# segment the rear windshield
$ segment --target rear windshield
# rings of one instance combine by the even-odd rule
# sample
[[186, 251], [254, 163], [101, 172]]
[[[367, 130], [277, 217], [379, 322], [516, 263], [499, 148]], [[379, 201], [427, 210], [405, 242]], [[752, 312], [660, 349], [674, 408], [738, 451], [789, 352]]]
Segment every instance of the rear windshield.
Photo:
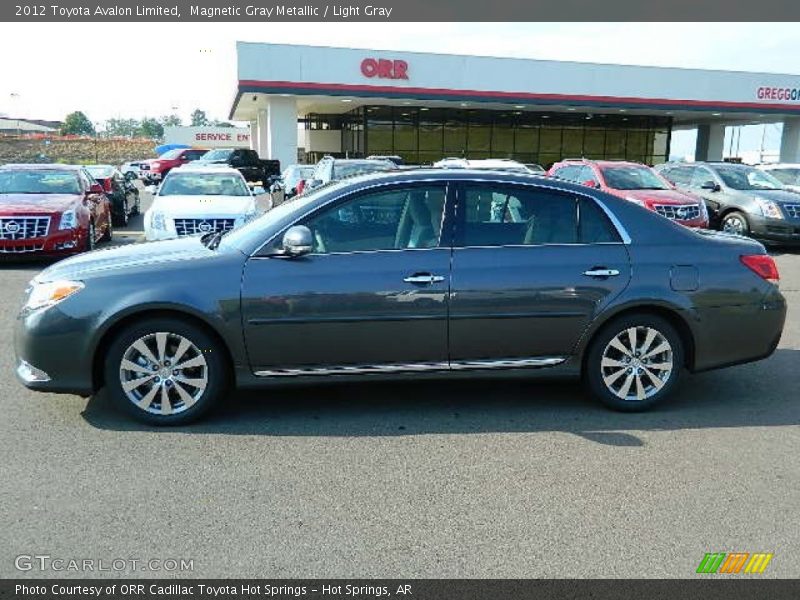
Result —
[[166, 179], [159, 190], [159, 196], [199, 196], [203, 195], [226, 196], [249, 196], [250, 192], [242, 177], [226, 173], [171, 173]]
[[77, 172], [67, 171], [45, 170], [0, 170], [0, 194], [81, 194], [81, 188]]

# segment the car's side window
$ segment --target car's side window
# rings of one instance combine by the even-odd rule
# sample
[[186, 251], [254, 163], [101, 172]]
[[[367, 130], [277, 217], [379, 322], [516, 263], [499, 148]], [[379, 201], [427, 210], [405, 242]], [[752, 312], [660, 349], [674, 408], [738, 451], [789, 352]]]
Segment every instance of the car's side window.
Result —
[[466, 247], [475, 246], [497, 246], [611, 243], [621, 241], [614, 227], [598, 205], [591, 199], [545, 189], [511, 186], [468, 186], [463, 189], [457, 245]]
[[554, 177], [562, 180], [569, 181], [574, 181], [575, 177], [578, 167], [572, 166], [566, 166], [560, 168], [554, 172]]
[[307, 219], [303, 224], [311, 229], [314, 240], [313, 253], [324, 253], [431, 248], [438, 246], [445, 202], [446, 188], [442, 185], [430, 185], [397, 188], [363, 193], [327, 208]]
[[693, 169], [692, 177], [690, 183], [690, 187], [696, 188], [700, 188], [709, 182], [715, 183], [715, 178], [711, 171], [705, 168], [698, 167]]

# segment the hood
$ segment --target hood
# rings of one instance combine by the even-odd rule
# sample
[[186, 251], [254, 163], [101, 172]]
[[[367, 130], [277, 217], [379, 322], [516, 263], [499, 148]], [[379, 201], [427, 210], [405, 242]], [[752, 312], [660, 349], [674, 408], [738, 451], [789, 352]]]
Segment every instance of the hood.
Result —
[[25, 214], [42, 213], [49, 214], [66, 210], [73, 207], [82, 200], [82, 196], [74, 194], [0, 194], [0, 215], [27, 213]]
[[664, 190], [615, 190], [616, 194], [623, 197], [631, 197], [641, 201], [658, 203], [663, 204], [696, 204], [700, 202], [699, 198], [687, 193], [672, 189]]
[[60, 279], [76, 279], [80, 280], [109, 273], [130, 270], [138, 267], [171, 263], [202, 259], [215, 255], [218, 251], [210, 250], [203, 245], [198, 237], [190, 237], [171, 240], [128, 245], [85, 253], [60, 261], [49, 267], [36, 276], [35, 281], [50, 281]]
[[220, 217], [237, 218], [255, 211], [255, 204], [253, 196], [156, 196], [151, 209], [163, 212], [166, 216], [179, 218], [184, 217]]
[[788, 203], [797, 204], [800, 200], [800, 196], [795, 192], [788, 190], [742, 190], [741, 193], [746, 193], [756, 197], [774, 201], [774, 202], [781, 203], [785, 202]]

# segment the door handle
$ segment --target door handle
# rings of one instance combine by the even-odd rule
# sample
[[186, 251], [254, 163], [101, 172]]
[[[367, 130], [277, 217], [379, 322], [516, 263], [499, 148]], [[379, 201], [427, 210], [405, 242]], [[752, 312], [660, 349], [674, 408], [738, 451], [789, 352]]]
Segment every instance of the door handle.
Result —
[[445, 280], [443, 276], [434, 275], [426, 273], [419, 273], [404, 278], [404, 282], [408, 283], [421, 284], [431, 284], [441, 282]]
[[600, 268], [594, 268], [584, 272], [583, 275], [591, 277], [606, 277], [617, 276], [620, 274], [618, 270], [614, 269]]

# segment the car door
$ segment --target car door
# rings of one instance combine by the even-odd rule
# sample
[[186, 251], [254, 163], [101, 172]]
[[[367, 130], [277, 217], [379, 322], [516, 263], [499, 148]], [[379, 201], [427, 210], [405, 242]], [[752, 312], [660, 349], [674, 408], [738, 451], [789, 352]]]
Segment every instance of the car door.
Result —
[[696, 166], [692, 169], [691, 178], [689, 186], [691, 192], [703, 198], [705, 202], [711, 219], [715, 222], [723, 210], [732, 200], [729, 193], [718, 176], [710, 169], [702, 165]]
[[299, 222], [311, 229], [315, 240], [312, 253], [294, 259], [269, 256], [279, 243], [247, 261], [242, 288], [243, 325], [250, 363], [255, 373], [263, 375], [301, 374], [318, 372], [343, 373], [447, 369], [447, 312], [450, 271], [450, 239], [440, 240], [447, 187], [438, 182], [421, 184], [394, 184], [351, 194], [326, 206]]
[[630, 265], [626, 246], [599, 204], [589, 196], [534, 186], [513, 185], [506, 183], [467, 183], [459, 187], [450, 302], [450, 359], [452, 368], [478, 364], [509, 366], [556, 362], [571, 354], [580, 337], [590, 323], [629, 283]]

